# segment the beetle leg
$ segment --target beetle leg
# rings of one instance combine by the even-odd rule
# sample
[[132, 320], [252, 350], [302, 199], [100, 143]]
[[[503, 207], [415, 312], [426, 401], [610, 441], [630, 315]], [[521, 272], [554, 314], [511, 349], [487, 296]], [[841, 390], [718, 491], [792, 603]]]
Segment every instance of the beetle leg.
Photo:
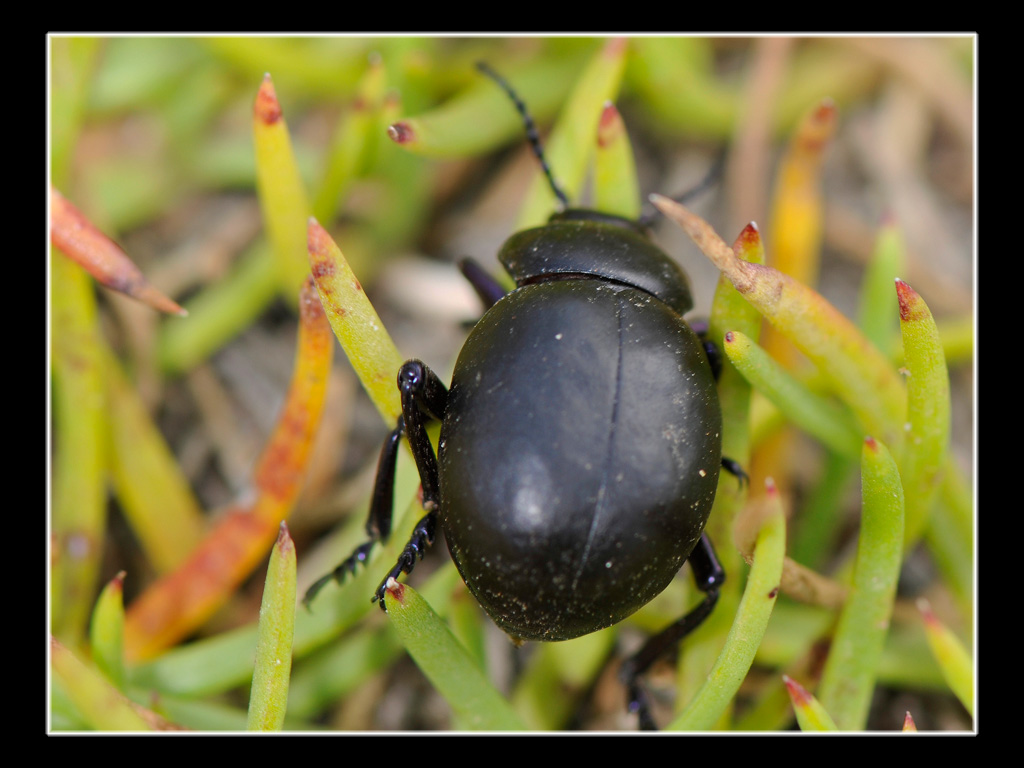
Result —
[[[398, 379], [403, 414], [398, 423], [405, 425], [405, 430], [421, 481], [423, 506], [428, 512], [417, 524], [396, 563], [378, 587], [372, 599], [385, 609], [384, 596], [388, 580], [412, 571], [417, 559], [422, 559], [428, 546], [433, 542], [436, 528], [439, 488], [437, 459], [426, 429], [426, 424], [435, 419], [442, 420], [448, 396], [447, 388], [433, 372], [419, 360], [409, 360], [399, 370]], [[393, 485], [394, 466], [392, 462], [386, 491], [390, 510]], [[375, 489], [374, 502], [384, 490], [379, 484]], [[389, 511], [387, 525], [389, 530], [391, 516]]]
[[726, 457], [722, 457], [721, 462], [721, 466], [728, 472], [737, 478], [739, 484], [741, 490], [745, 484], [749, 484], [749, 476], [744, 470], [740, 464], [734, 460]]
[[714, 379], [717, 383], [721, 375], [722, 367], [722, 356], [719, 347], [710, 339], [709, 332], [710, 329], [708, 320], [702, 319], [695, 319], [689, 323], [701, 342], [703, 347], [713, 374]]
[[374, 595], [373, 600], [377, 602], [382, 610], [386, 610], [384, 597], [389, 580], [398, 578], [401, 573], [410, 573], [413, 569], [417, 559], [422, 560], [428, 547], [433, 543], [436, 529], [436, 523], [438, 514], [436, 510], [432, 510], [419, 521], [415, 527], [409, 541], [399, 556], [395, 565], [383, 579]]
[[[691, 325], [703, 345], [716, 383], [720, 377], [722, 368], [722, 361], [721, 352], [718, 347], [708, 336], [709, 328], [707, 322], [695, 322]], [[740, 464], [731, 458], [723, 457], [720, 465], [728, 472], [737, 478], [741, 489], [749, 482], [749, 477]]]
[[638, 713], [640, 727], [644, 730], [657, 730], [651, 715], [646, 693], [639, 683], [639, 678], [660, 658], [674, 649], [683, 638], [698, 627], [710, 614], [718, 600], [720, 587], [725, 579], [725, 574], [707, 534], [703, 534], [688, 558], [697, 587], [706, 594], [704, 600], [684, 616], [648, 640], [638, 652], [624, 662], [620, 671], [620, 677], [627, 689], [629, 711]]
[[306, 592], [303, 598], [303, 604], [308, 608], [318, 592], [332, 579], [341, 583], [348, 574], [354, 574], [358, 565], [365, 563], [374, 545], [379, 541], [386, 541], [390, 533], [392, 524], [394, 480], [398, 450], [401, 438], [405, 433], [404, 418], [400, 416], [395, 427], [385, 440], [380, 453], [369, 514], [366, 524], [367, 540], [333, 570], [314, 582]]
[[437, 376], [421, 361], [409, 360], [401, 367], [398, 378], [404, 420], [411, 449], [421, 480], [424, 509], [431, 511], [436, 508], [439, 500], [438, 491], [439, 486], [437, 458], [426, 431], [426, 424], [433, 419], [442, 420], [447, 400], [447, 389]]
[[[379, 541], [386, 541], [391, 531], [393, 515], [393, 491], [398, 449], [402, 436], [407, 434], [421, 478], [424, 506], [434, 515], [438, 499], [437, 462], [424, 425], [432, 419], [441, 419], [447, 399], [447, 390], [434, 373], [419, 360], [409, 360], [401, 367], [398, 377], [398, 385], [401, 393], [403, 413], [382, 446], [366, 528], [368, 539], [332, 571], [311, 584], [302, 601], [308, 607], [318, 592], [331, 580], [343, 581], [346, 576], [355, 572], [359, 564], [365, 563], [374, 545]], [[422, 558], [425, 547], [433, 541], [435, 522], [424, 517], [416, 527], [410, 540], [389, 576], [396, 577], [402, 571], [409, 573], [417, 555]], [[383, 606], [382, 594], [385, 580], [372, 598]]]
[[485, 306], [485, 310], [488, 309], [504, 296], [506, 292], [504, 286], [474, 260], [470, 258], [463, 258], [458, 264], [460, 271], [469, 282]]
[[716, 383], [721, 376], [722, 368], [722, 359], [721, 352], [716, 344], [708, 338], [702, 338], [703, 345]]
[[397, 421], [396, 427], [389, 435], [381, 449], [369, 515], [366, 524], [366, 531], [371, 540], [387, 540], [391, 530], [393, 511], [393, 499], [395, 472], [399, 445], [405, 430], [404, 418], [400, 416]]

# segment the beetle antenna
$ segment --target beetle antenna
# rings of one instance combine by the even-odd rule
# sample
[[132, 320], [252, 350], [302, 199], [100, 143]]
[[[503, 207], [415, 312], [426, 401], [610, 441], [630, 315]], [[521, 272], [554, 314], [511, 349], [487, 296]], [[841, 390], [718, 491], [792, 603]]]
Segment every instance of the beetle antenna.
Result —
[[479, 71], [493, 80], [504, 90], [514, 103], [522, 118], [526, 129], [527, 138], [534, 153], [538, 160], [552, 190], [565, 209], [569, 206], [568, 197], [555, 181], [550, 167], [545, 158], [542, 145], [533, 119], [529, 113], [526, 106], [508, 82], [484, 62], [480, 61], [475, 65]]
[[[697, 197], [710, 189], [719, 182], [724, 170], [727, 153], [724, 146], [718, 153], [711, 167], [703, 179], [695, 186], [685, 192], [669, 198], [679, 203], [685, 203]], [[656, 211], [640, 217], [639, 222], [643, 227], [650, 227], [660, 213]]]

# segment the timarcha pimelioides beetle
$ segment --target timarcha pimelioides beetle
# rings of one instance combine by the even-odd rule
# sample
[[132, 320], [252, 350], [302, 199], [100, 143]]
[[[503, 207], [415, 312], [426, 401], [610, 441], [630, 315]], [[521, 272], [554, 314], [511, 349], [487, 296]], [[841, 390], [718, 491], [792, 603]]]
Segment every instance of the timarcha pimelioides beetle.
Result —
[[[512, 235], [498, 255], [518, 287], [506, 295], [498, 282], [470, 260], [460, 266], [488, 308], [459, 353], [449, 389], [419, 360], [406, 361], [397, 375], [403, 413], [382, 447], [367, 526], [369, 540], [306, 592], [306, 605], [326, 582], [350, 574], [391, 531], [395, 463], [402, 435], [407, 436], [421, 480], [424, 516], [373, 597], [383, 608], [388, 581], [411, 571], [441, 526], [461, 578], [492, 620], [515, 640], [559, 641], [575, 638], [617, 624], [659, 595], [688, 560], [704, 601], [651, 639], [621, 667], [630, 710], [638, 712], [641, 728], [655, 728], [639, 677], [710, 614], [725, 576], [704, 529], [715, 498], [720, 466], [745, 479], [742, 469], [721, 455], [721, 414], [709, 350], [683, 318], [693, 305], [687, 274], [649, 239], [643, 224], [613, 215], [565, 207], [544, 225]], [[532, 119], [508, 83], [483, 64], [480, 69], [505, 89], [523, 116], [530, 142], [556, 195], [567, 204], [545, 161]], [[442, 423], [436, 456], [425, 428], [434, 418]]]

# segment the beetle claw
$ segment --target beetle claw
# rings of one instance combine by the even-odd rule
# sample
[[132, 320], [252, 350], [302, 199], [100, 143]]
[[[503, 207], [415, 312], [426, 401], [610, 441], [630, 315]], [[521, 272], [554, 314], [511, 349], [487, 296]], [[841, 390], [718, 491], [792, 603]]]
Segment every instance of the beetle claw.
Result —
[[749, 485], [750, 478], [739, 463], [726, 457], [722, 457], [721, 462], [721, 466], [728, 472], [736, 477], [739, 484], [740, 490]]

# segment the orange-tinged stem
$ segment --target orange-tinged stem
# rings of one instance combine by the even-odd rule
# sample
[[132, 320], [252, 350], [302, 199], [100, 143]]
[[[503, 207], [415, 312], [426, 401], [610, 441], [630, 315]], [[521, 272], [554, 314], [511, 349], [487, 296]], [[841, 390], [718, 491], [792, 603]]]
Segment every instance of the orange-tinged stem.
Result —
[[155, 583], [128, 608], [125, 627], [125, 652], [128, 660], [136, 662], [153, 657], [200, 626], [228, 599], [235, 588], [263, 560], [277, 536], [281, 521], [287, 518], [300, 491], [324, 401], [333, 348], [331, 332], [311, 279], [307, 281], [300, 298], [300, 328], [295, 370], [285, 405], [255, 471], [256, 498], [250, 505], [236, 507], [225, 514], [182, 566]]
[[337, 244], [317, 221], [311, 218], [308, 222], [307, 244], [310, 267], [329, 322], [364, 387], [387, 424], [392, 425], [402, 412], [396, 380], [398, 371], [404, 361]]
[[773, 267], [808, 285], [816, 285], [821, 241], [823, 206], [820, 188], [820, 172], [825, 150], [835, 130], [837, 119], [837, 111], [833, 101], [826, 99], [804, 117], [798, 126], [780, 166], [773, 204], [771, 225], [770, 262]]
[[51, 217], [51, 242], [84, 268], [104, 286], [132, 297], [158, 310], [183, 316], [188, 312], [149, 284], [139, 269], [124, 252], [58, 191], [51, 186], [50, 195]]
[[[823, 224], [823, 205], [820, 177], [824, 152], [836, 126], [836, 107], [831, 101], [826, 99], [804, 116], [796, 128], [779, 168], [772, 204], [771, 219], [767, 233], [769, 237], [768, 262], [772, 267], [805, 285], [814, 286], [818, 280]], [[776, 477], [784, 486], [788, 485], [788, 471], [781, 458], [791, 453], [793, 434], [790, 429], [776, 434], [759, 446], [751, 465], [754, 483], [765, 474]], [[794, 370], [800, 361], [793, 344], [774, 327], [766, 328], [760, 342], [767, 353], [785, 368]]]

